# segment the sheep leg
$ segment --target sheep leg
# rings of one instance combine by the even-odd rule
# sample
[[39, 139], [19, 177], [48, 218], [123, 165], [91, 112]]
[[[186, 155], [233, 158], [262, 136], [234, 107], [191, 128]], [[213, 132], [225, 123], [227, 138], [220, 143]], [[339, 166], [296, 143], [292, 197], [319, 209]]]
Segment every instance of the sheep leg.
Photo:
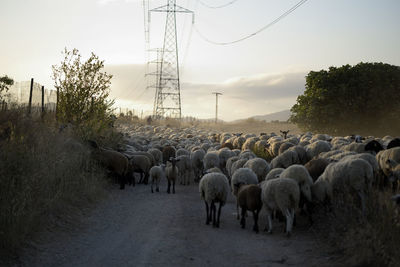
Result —
[[213, 202], [212, 200], [211, 205], [212, 215], [213, 227], [216, 227], [216, 208], [214, 200]]
[[259, 210], [255, 210], [254, 212], [253, 210], [253, 215], [254, 221], [253, 232], [254, 230], [257, 234], [259, 231], [258, 224], [258, 220]]
[[145, 185], [149, 184], [148, 183], [149, 174], [147, 173], [145, 173], [144, 182]]
[[169, 179], [168, 182], [168, 186], [167, 193], [170, 194], [170, 189], [171, 183]]
[[174, 195], [175, 193], [175, 180], [173, 180], [172, 183], [173, 188], [172, 191]]
[[216, 227], [219, 228], [220, 218], [221, 212], [222, 202], [220, 202], [219, 205], [218, 214]]
[[268, 233], [271, 234], [272, 234], [272, 221], [271, 212], [269, 211], [267, 211], [268, 225]]
[[287, 236], [290, 236], [292, 228], [293, 220], [292, 215], [291, 217], [291, 213], [288, 208], [284, 211], [284, 213], [286, 217], [286, 232]]
[[206, 211], [206, 225], [208, 225], [210, 221], [211, 213], [209, 211], [209, 207], [207, 201], [205, 201]]
[[239, 220], [240, 219], [239, 214], [239, 205], [237, 202], [237, 220]]
[[243, 230], [245, 228], [245, 224], [246, 210], [245, 208], [242, 208], [241, 213], [241, 217], [240, 224]]
[[153, 191], [153, 185], [154, 183], [152, 181], [151, 188], [151, 193], [155, 193]]

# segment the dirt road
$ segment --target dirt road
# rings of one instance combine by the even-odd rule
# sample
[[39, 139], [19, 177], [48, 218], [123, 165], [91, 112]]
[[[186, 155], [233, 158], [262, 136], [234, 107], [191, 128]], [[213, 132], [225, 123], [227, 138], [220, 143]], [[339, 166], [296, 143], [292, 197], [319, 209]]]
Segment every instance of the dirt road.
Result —
[[[250, 216], [247, 220], [247, 229], [241, 229], [235, 217], [235, 207], [233, 195], [222, 209], [220, 229], [205, 224], [205, 215], [204, 204], [200, 199], [197, 185], [177, 186], [175, 195], [167, 195], [164, 183], [160, 193], [150, 194], [150, 186], [141, 185], [121, 191], [117, 189], [113, 190], [108, 198], [99, 205], [81, 222], [79, 227], [70, 230], [45, 233], [47, 241], [40, 244], [34, 244], [23, 252], [20, 265], [25, 266], [182, 266], [329, 266], [330, 257], [323, 249], [324, 245], [317, 241], [314, 235], [304, 226], [298, 225], [289, 239], [282, 233], [282, 225], [275, 221], [275, 232], [271, 235], [264, 233], [255, 234], [251, 230], [253, 221]], [[262, 230], [265, 224], [262, 220], [260, 227]]]

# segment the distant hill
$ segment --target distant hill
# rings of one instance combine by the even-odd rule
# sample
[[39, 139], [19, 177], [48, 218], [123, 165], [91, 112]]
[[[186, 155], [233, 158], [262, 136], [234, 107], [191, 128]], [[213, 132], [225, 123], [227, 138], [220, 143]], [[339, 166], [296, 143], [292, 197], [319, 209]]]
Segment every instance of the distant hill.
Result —
[[259, 121], [265, 120], [266, 122], [277, 121], [275, 120], [282, 121], [287, 121], [289, 118], [291, 114], [290, 110], [283, 110], [283, 111], [272, 113], [264, 115], [261, 115], [250, 117], [256, 120], [261, 120]]

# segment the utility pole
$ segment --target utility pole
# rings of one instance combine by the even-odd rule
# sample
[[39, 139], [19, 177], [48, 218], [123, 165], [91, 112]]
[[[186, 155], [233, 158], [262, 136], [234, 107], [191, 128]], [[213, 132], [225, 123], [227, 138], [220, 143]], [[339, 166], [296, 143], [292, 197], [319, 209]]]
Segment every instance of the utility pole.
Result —
[[[180, 88], [179, 71], [178, 48], [177, 36], [176, 17], [176, 13], [190, 13], [193, 15], [193, 12], [180, 6], [176, 5], [176, 0], [167, 0], [167, 4], [163, 6], [150, 10], [152, 12], [161, 12], [166, 13], [166, 19], [164, 41], [162, 52], [159, 77], [156, 77], [160, 80], [156, 84], [157, 88], [156, 93], [154, 112], [154, 116], [158, 118], [166, 116], [181, 119], [181, 101]], [[192, 23], [194, 20], [194, 15], [192, 17]]]
[[223, 94], [218, 92], [216, 92], [211, 93], [216, 95], [216, 105], [215, 118], [215, 122], [217, 125], [218, 121], [218, 96]]

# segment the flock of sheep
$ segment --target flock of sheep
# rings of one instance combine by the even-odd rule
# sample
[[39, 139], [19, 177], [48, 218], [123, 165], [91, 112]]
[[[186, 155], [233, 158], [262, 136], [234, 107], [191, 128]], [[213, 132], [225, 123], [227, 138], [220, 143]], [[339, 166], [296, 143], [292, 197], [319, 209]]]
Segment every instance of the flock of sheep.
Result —
[[[247, 211], [253, 214], [254, 222], [253, 231], [259, 232], [258, 219], [261, 210], [265, 210], [268, 220], [268, 232], [272, 233], [272, 220], [274, 216], [283, 215], [286, 219], [285, 232], [291, 234], [296, 212], [300, 210], [308, 214], [311, 223], [311, 213], [316, 205], [330, 206], [336, 201], [338, 194], [349, 194], [359, 200], [361, 212], [365, 213], [366, 199], [372, 187], [377, 187], [383, 190], [387, 187], [397, 193], [400, 174], [400, 139], [387, 136], [382, 138], [354, 136], [334, 137], [324, 134], [316, 134], [288, 135], [288, 132], [281, 132], [282, 136], [274, 134], [247, 134], [219, 133], [194, 128], [174, 129], [161, 126], [133, 126], [123, 129], [126, 141], [119, 152], [101, 148], [93, 141], [92, 146], [95, 157], [118, 177], [122, 190], [126, 183], [132, 185], [136, 183], [134, 173], [140, 173], [139, 183], [151, 183], [151, 193], [160, 191], [160, 180], [167, 178], [168, 184], [167, 193], [175, 193], [175, 182], [183, 186], [198, 181], [200, 196], [205, 201], [206, 213], [206, 224], [212, 223], [214, 227], [219, 227], [221, 208], [226, 202], [230, 191], [237, 199], [237, 217], [244, 229]], [[253, 152], [261, 152], [270, 156], [272, 160], [268, 162]], [[394, 195], [393, 200], [400, 201], [400, 195]]]

